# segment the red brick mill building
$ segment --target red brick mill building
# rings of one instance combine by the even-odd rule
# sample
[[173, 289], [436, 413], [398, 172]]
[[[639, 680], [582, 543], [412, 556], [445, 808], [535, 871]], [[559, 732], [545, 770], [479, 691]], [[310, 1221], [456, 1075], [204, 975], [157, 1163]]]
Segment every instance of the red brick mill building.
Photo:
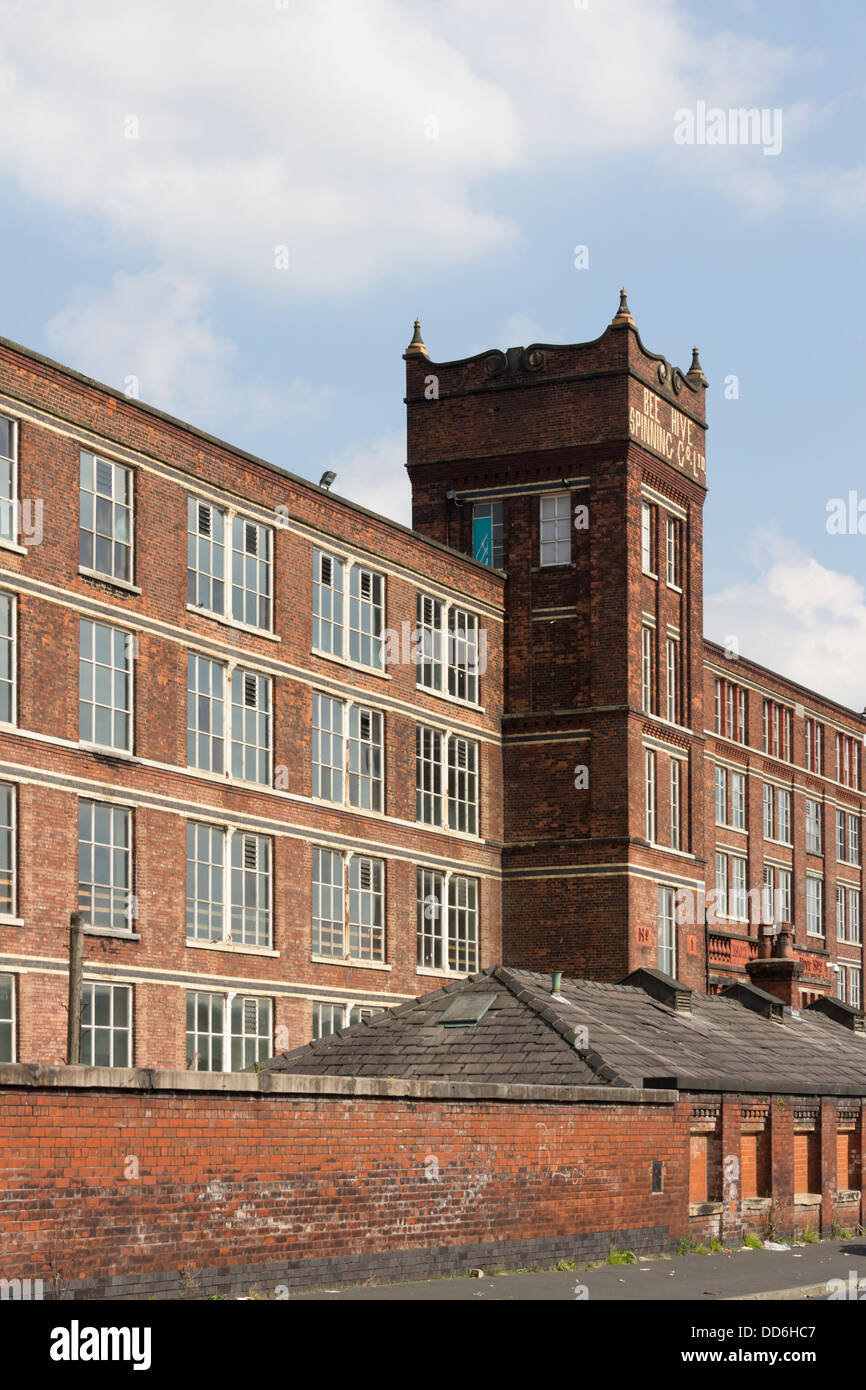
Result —
[[[141, 1297], [270, 1290], [604, 1258], [612, 1243], [653, 1254], [684, 1240], [854, 1229], [863, 1221], [866, 1048], [860, 998], [864, 717], [702, 637], [705, 381], [696, 352], [686, 374], [643, 347], [624, 297], [611, 325], [592, 343], [497, 350], [452, 363], [431, 362], [418, 327], [406, 354], [411, 531], [315, 486], [7, 341], [0, 348], [0, 626], [0, 1218], [6, 1277], [43, 1279], [47, 1296]], [[65, 1067], [68, 920], [85, 918], [82, 1066]]]
[[828, 992], [860, 1008], [864, 717], [703, 639], [702, 514], [706, 494], [705, 381], [696, 352], [686, 373], [644, 348], [624, 298], [612, 323], [591, 343], [496, 350], [451, 363], [431, 362], [418, 327], [406, 356], [412, 531], [5, 340], [0, 348], [0, 697], [0, 1061], [55, 1063], [65, 1058], [68, 921], [74, 909], [86, 918], [83, 1061], [101, 1065], [235, 1071], [497, 963], [614, 983], [647, 966], [702, 994], [745, 978], [760, 949], [762, 921], [791, 925], [752, 977], [795, 1009]]

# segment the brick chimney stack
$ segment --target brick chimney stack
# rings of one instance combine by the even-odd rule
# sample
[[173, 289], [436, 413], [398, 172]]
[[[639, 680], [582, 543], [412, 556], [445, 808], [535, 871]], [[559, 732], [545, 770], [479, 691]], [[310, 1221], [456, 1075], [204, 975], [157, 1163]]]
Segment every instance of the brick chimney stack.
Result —
[[803, 972], [802, 963], [795, 958], [793, 951], [793, 927], [789, 924], [783, 924], [776, 928], [764, 927], [757, 958], [749, 961], [746, 967], [751, 982], [778, 998], [783, 1004], [795, 1011], [799, 1008], [799, 993], [798, 984]]

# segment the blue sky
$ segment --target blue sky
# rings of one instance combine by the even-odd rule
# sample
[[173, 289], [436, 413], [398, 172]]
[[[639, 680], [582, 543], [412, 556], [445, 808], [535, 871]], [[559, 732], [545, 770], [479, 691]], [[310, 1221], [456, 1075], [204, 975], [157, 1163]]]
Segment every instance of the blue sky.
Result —
[[[866, 704], [866, 535], [828, 535], [827, 502], [855, 490], [866, 505], [860, 398], [866, 339], [863, 274], [866, 9], [861, 5], [653, 0], [294, 0], [80, 1], [4, 0], [0, 30], [1, 333], [121, 388], [137, 377], [141, 398], [315, 480], [327, 466], [339, 472], [335, 490], [407, 520], [408, 491], [403, 472], [403, 353], [417, 313], [434, 360], [537, 340], [573, 342], [596, 337], [613, 314], [622, 283], [645, 344], [687, 368], [695, 342], [710, 383], [705, 562], [706, 631], [860, 709]], [[766, 155], [761, 144], [677, 145], [674, 114], [697, 106], [781, 110], [781, 151]], [[576, 245], [588, 247], [589, 268], [574, 268]], [[739, 397], [725, 399], [725, 378], [737, 376]]]

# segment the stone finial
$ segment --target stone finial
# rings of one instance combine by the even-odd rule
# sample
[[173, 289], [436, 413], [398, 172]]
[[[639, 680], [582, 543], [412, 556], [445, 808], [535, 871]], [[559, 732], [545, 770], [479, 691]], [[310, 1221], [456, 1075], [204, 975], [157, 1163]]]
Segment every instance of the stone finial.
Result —
[[428, 349], [424, 343], [421, 334], [420, 320], [416, 318], [414, 325], [414, 331], [412, 339], [406, 350], [406, 355], [422, 355], [429, 357]]
[[699, 360], [699, 355], [697, 345], [693, 349], [692, 362], [687, 375], [688, 379], [696, 380], [706, 388], [708, 384]]
[[635, 326], [627, 301], [626, 290], [623, 288], [620, 293], [620, 301], [618, 310], [612, 321], [612, 325], [624, 325]]

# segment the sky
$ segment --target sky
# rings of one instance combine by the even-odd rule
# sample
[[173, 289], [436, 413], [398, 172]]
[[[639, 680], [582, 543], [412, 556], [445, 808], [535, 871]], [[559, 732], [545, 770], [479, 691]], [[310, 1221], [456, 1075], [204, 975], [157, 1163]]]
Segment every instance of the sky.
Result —
[[[866, 225], [866, 5], [844, 0], [825, 6], [784, 0], [247, 0], [0, 0], [0, 333], [315, 481], [329, 468], [338, 472], [334, 491], [408, 522], [402, 356], [417, 315], [433, 361], [465, 357], [490, 347], [593, 340], [612, 318], [623, 285], [644, 344], [687, 370], [696, 343], [710, 384], [704, 567], [706, 634], [859, 710], [866, 706], [866, 490], [861, 402], [866, 336], [863, 248]], [[732, 107], [764, 113], [753, 141], [735, 141]]]

